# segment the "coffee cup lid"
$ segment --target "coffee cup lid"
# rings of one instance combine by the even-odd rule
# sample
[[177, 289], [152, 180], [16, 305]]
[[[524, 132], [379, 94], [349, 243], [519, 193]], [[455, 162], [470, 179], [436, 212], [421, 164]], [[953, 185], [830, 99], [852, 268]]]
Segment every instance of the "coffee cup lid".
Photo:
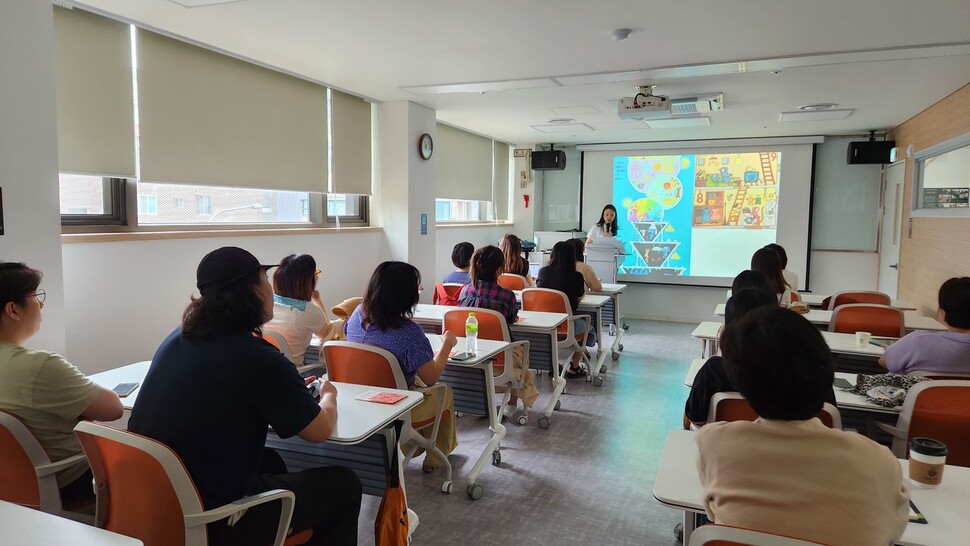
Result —
[[910, 442], [910, 450], [917, 453], [928, 456], [947, 456], [947, 448], [942, 442], [928, 438], [918, 437], [912, 439]]

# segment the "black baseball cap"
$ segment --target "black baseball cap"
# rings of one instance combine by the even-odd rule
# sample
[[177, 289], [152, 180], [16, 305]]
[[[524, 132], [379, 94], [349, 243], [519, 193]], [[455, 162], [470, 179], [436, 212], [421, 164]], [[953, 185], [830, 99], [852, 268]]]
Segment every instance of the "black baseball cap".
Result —
[[221, 247], [204, 256], [197, 269], [197, 287], [203, 296], [207, 290], [214, 288], [226, 288], [259, 270], [277, 267], [276, 263], [272, 265], [261, 264], [249, 251], [236, 247]]

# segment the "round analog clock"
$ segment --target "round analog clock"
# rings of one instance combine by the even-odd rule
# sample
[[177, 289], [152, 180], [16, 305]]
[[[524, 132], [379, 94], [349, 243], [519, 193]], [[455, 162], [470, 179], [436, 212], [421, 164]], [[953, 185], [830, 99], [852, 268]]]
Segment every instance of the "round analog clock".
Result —
[[420, 136], [418, 145], [419, 153], [422, 159], [426, 160], [430, 159], [433, 153], [433, 141], [431, 135], [427, 133], [425, 133]]

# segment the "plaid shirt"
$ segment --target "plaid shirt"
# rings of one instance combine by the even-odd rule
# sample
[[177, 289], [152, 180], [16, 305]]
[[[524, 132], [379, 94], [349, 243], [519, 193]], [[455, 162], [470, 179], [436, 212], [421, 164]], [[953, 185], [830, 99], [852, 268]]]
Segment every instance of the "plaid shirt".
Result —
[[508, 325], [514, 324], [519, 308], [514, 292], [495, 284], [480, 281], [476, 287], [467, 284], [459, 294], [458, 302], [461, 307], [477, 307], [495, 310], [504, 316]]

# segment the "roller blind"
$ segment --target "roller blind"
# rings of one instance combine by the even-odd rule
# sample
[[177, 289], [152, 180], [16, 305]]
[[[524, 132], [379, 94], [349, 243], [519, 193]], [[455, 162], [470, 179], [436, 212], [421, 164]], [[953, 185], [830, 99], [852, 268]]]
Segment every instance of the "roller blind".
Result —
[[325, 192], [328, 187], [326, 88], [192, 45], [139, 29], [137, 35], [138, 82], [141, 178], [148, 181], [251, 187], [285, 190]]
[[371, 194], [372, 179], [371, 168], [371, 104], [365, 100], [332, 89], [331, 93], [332, 137], [332, 158], [333, 178], [330, 189], [334, 193], [359, 194], [366, 195]]
[[439, 123], [436, 127], [433, 158], [435, 163], [436, 189], [436, 198], [453, 199], [491, 201], [493, 197], [492, 182], [493, 161], [491, 140], [462, 130]]
[[494, 141], [494, 166], [493, 170], [494, 174], [494, 198], [495, 216], [497, 220], [505, 220], [509, 219], [508, 209], [509, 207], [509, 174], [511, 169], [509, 160], [510, 154], [510, 146], [502, 142]]
[[77, 9], [69, 10], [54, 6], [55, 62], [59, 169], [65, 172], [124, 177], [135, 177], [134, 127], [130, 33], [129, 25]]

